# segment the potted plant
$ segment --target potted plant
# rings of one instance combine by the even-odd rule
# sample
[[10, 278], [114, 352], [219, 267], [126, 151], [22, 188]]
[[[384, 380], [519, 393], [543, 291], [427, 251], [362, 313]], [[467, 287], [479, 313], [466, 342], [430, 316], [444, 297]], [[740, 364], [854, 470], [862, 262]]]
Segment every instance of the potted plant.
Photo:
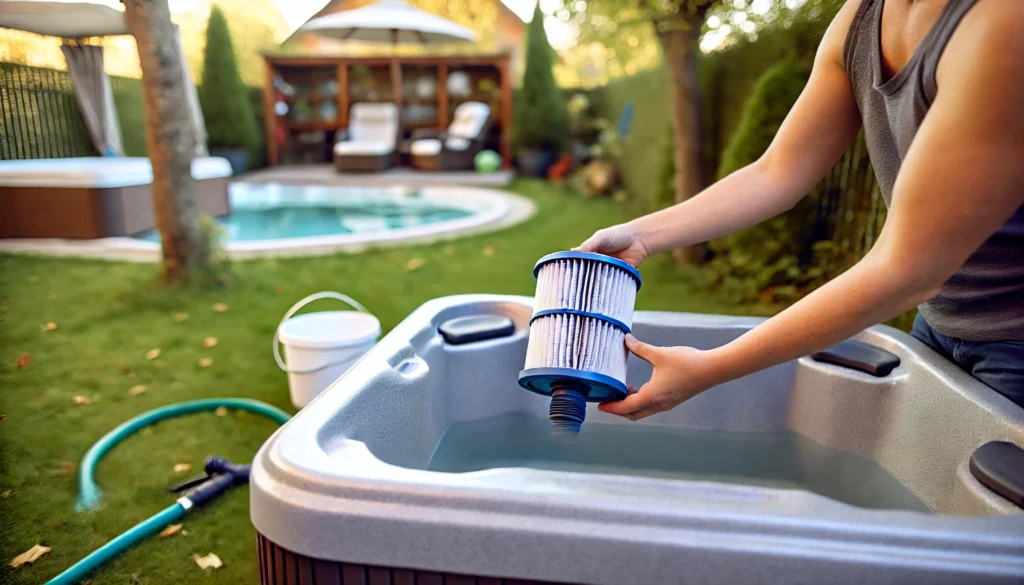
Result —
[[552, 70], [553, 52], [546, 35], [543, 24], [544, 16], [538, 4], [527, 30], [526, 65], [522, 86], [515, 102], [512, 130], [512, 141], [516, 151], [517, 165], [522, 174], [533, 177], [545, 177], [550, 167], [565, 149], [568, 131], [566, 108], [561, 90], [556, 84]]
[[244, 172], [248, 165], [250, 150], [259, 147], [259, 135], [254, 114], [248, 92], [240, 76], [225, 16], [215, 4], [211, 9], [207, 31], [207, 40], [204, 55], [204, 67], [199, 95], [205, 121], [210, 155], [228, 158], [234, 174]]

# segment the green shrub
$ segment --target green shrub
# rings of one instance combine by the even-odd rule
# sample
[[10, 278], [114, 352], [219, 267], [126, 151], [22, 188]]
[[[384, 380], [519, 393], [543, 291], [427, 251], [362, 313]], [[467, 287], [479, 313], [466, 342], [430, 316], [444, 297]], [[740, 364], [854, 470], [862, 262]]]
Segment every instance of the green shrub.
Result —
[[720, 166], [717, 175], [721, 178], [757, 160], [767, 149], [788, 113], [795, 103], [810, 76], [811, 64], [792, 58], [771, 67], [758, 79], [743, 109], [738, 125], [722, 154]]
[[559, 153], [565, 150], [568, 132], [567, 112], [561, 90], [556, 84], [552, 69], [554, 53], [548, 41], [543, 25], [544, 17], [538, 3], [531, 21], [528, 26], [526, 38], [526, 65], [522, 87], [517, 94], [514, 109], [512, 128], [512, 141], [515, 149], [528, 149], [551, 150]]
[[[752, 302], [760, 299], [771, 302], [788, 302], [798, 297], [798, 287], [814, 280], [815, 274], [803, 269], [814, 250], [811, 240], [818, 209], [816, 198], [808, 197], [792, 210], [758, 225], [710, 242], [707, 247], [713, 255], [707, 269], [714, 273], [709, 278], [720, 283], [724, 293], [735, 302]], [[719, 176], [724, 176], [757, 160], [767, 149], [785, 117], [799, 96], [810, 75], [810, 64], [790, 58], [767, 70], [756, 83], [740, 118], [739, 124], [723, 155]]]
[[239, 73], [226, 20], [223, 13], [217, 6], [212, 6], [208, 23], [203, 73], [199, 96], [205, 119], [210, 149], [225, 148], [254, 149], [259, 141], [253, 109], [248, 90], [244, 85]]

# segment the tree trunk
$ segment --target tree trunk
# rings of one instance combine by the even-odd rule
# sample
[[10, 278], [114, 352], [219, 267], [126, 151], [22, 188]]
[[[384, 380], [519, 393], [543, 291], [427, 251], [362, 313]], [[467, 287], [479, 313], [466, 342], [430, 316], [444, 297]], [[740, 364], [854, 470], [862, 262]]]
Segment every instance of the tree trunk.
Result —
[[166, 282], [175, 283], [208, 273], [209, 267], [209, 243], [202, 227], [191, 166], [195, 145], [181, 60], [175, 40], [176, 31], [170, 19], [168, 0], [122, 0], [126, 8], [126, 23], [136, 41], [143, 75], [142, 79], [146, 121], [147, 150], [153, 169], [152, 190], [156, 225], [162, 237], [163, 277]]
[[[674, 163], [675, 169], [674, 186], [676, 203], [684, 201], [700, 192], [704, 187], [702, 148], [701, 144], [702, 128], [702, 118], [700, 92], [697, 75], [697, 55], [699, 51], [700, 26], [703, 19], [703, 11], [691, 22], [659, 27], [658, 37], [662, 48], [669, 79], [669, 106], [674, 138]], [[693, 262], [699, 258], [701, 249], [698, 245], [676, 250], [673, 254], [679, 262]]]

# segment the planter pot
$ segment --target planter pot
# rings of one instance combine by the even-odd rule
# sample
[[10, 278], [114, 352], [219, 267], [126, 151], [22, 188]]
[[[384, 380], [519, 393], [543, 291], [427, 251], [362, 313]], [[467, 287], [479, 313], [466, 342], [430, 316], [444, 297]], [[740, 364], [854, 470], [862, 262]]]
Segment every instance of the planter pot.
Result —
[[210, 156], [215, 157], [221, 157], [228, 160], [232, 169], [232, 174], [237, 175], [246, 171], [248, 166], [249, 153], [243, 149], [225, 149], [223, 150], [210, 150]]
[[517, 155], [517, 164], [520, 174], [528, 177], [541, 178], [546, 178], [549, 169], [557, 159], [557, 154], [548, 151], [528, 150], [523, 149]]

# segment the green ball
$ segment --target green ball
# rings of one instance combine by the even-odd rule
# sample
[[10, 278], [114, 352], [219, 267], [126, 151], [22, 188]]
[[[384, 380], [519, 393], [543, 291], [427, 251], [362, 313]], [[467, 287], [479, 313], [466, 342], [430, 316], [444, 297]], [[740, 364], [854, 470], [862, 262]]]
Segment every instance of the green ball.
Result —
[[500, 156], [492, 150], [483, 150], [474, 157], [474, 162], [477, 173], [491, 173], [496, 171], [501, 167], [502, 161]]

